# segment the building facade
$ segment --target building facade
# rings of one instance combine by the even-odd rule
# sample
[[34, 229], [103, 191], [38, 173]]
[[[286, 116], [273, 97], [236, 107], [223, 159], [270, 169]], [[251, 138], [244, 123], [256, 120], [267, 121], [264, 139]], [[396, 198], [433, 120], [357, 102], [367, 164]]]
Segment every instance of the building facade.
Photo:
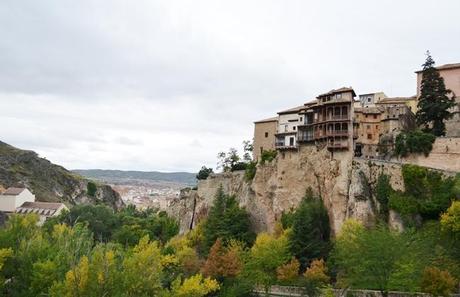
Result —
[[364, 94], [359, 95], [359, 102], [360, 107], [366, 107], [373, 106], [381, 100], [387, 97], [384, 92], [378, 92], [374, 93]]
[[21, 188], [11, 187], [7, 189], [7, 190], [0, 194], [0, 211], [4, 212], [8, 212], [10, 213], [15, 212], [16, 208], [21, 206], [24, 202], [35, 202], [35, 195], [31, 193], [27, 188]]
[[298, 113], [304, 108], [304, 105], [289, 109], [284, 111], [278, 112], [278, 125], [277, 132], [275, 138], [275, 148], [280, 150], [291, 149], [297, 149], [297, 128], [299, 124], [304, 118]]
[[260, 156], [264, 150], [275, 150], [275, 135], [277, 131], [278, 127], [278, 117], [274, 117], [272, 118], [266, 119], [259, 121], [254, 122], [254, 126], [253, 159], [255, 160], [259, 160]]

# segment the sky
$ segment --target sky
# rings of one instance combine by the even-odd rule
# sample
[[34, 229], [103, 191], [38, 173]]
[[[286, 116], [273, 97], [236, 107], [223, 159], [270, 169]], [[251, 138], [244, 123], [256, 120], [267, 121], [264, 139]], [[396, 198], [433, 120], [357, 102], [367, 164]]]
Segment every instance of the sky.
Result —
[[23, 149], [33, 150], [53, 162], [71, 169], [88, 169], [93, 168], [152, 171], [198, 171], [202, 165], [216, 167], [216, 153], [235, 147], [241, 151], [242, 141], [252, 138], [254, 121], [273, 116], [279, 111], [300, 105], [331, 89], [351, 85], [358, 94], [383, 91], [389, 96], [410, 96], [416, 93], [416, 78], [414, 73], [425, 60], [425, 50], [430, 50], [437, 65], [460, 62], [460, 26], [458, 20], [459, 0], [382, 0], [378, 1], [360, 0], [284, 1], [276, 0], [247, 1], [99, 0], [1, 0], [0, 5], [0, 140]]

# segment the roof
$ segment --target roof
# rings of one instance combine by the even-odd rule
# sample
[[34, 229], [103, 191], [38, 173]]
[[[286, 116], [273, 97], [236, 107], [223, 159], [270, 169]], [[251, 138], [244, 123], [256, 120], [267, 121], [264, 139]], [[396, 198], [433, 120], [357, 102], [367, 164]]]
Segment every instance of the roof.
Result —
[[49, 216], [53, 216], [58, 209], [66, 206], [62, 203], [38, 202], [24, 202], [20, 207], [16, 208], [16, 213], [23, 214], [31, 213], [35, 213], [39, 215]]
[[256, 124], [259, 123], [276, 122], [278, 121], [278, 117], [273, 117], [269, 118], [253, 122]]
[[351, 87], [340, 87], [342, 88], [330, 90], [329, 92], [319, 95], [316, 97], [321, 97], [331, 95], [338, 93], [349, 92], [351, 91], [355, 97], [356, 95], [356, 93], [355, 93], [353, 88]]
[[[434, 67], [438, 70], [440, 70], [455, 69], [460, 68], [460, 63], [452, 63], [450, 64], [445, 64], [440, 66]], [[424, 70], [418, 70], [416, 71], [414, 72], [416, 73], [420, 73]]]
[[404, 103], [407, 101], [411, 100], [415, 100], [416, 98], [416, 96], [412, 96], [410, 97], [389, 97], [381, 99], [378, 103], [383, 103], [381, 104], [390, 103]]
[[19, 188], [15, 187], [11, 187], [9, 188], [2, 193], [1, 195], [10, 195], [15, 196], [20, 194], [27, 188]]
[[306, 107], [304, 105], [300, 105], [302, 106], [299, 106], [292, 108], [282, 111], [278, 112], [278, 114], [286, 114], [297, 113], [302, 109]]

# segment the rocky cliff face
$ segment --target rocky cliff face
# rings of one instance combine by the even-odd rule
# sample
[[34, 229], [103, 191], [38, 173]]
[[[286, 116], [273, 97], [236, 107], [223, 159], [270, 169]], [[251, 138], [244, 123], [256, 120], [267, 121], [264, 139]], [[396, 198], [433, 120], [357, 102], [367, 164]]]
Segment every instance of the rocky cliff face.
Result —
[[98, 185], [97, 190], [94, 196], [87, 195], [87, 185], [89, 180], [69, 171], [62, 167], [54, 164], [47, 160], [39, 157], [35, 152], [31, 151], [20, 150], [0, 141], [0, 183], [3, 187], [18, 186], [24, 186], [30, 188], [35, 195], [38, 201], [57, 202], [63, 202], [68, 205], [72, 205], [84, 203], [103, 203], [115, 209], [122, 207], [123, 205], [120, 195], [107, 185]]
[[[379, 205], [373, 194], [379, 175], [383, 173], [389, 175], [391, 186], [397, 190], [404, 190], [404, 186], [401, 172], [402, 164], [397, 162], [371, 161], [352, 157], [351, 152], [337, 152], [332, 154], [325, 149], [318, 149], [314, 146], [302, 146], [299, 151], [285, 152], [278, 155], [277, 159], [264, 165], [258, 165], [255, 178], [249, 183], [244, 180], [244, 172], [225, 173], [212, 175], [206, 180], [199, 182], [197, 190], [187, 190], [182, 192], [179, 198], [173, 201], [168, 210], [170, 214], [179, 219], [181, 226], [181, 232], [187, 230], [195, 225], [206, 216], [211, 205], [218, 187], [222, 185], [224, 192], [236, 196], [241, 206], [245, 207], [250, 214], [255, 231], [273, 231], [276, 221], [280, 219], [282, 213], [296, 207], [304, 195], [307, 188], [311, 187], [316, 194], [320, 195], [328, 211], [333, 232], [338, 232], [346, 218], [354, 218], [368, 225], [374, 224]], [[389, 224], [396, 228], [402, 228], [401, 220], [396, 213], [390, 212]]]

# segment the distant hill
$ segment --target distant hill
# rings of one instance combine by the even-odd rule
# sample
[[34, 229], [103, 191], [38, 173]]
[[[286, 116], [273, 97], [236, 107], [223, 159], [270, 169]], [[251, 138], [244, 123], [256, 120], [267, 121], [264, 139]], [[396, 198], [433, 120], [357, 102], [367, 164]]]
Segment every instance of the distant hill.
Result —
[[113, 190], [110, 186], [98, 183], [96, 193], [90, 197], [87, 192], [87, 187], [89, 180], [58, 165], [53, 164], [48, 160], [39, 157], [35, 152], [16, 148], [10, 145], [0, 141], [0, 185], [4, 188], [14, 186], [27, 187], [35, 194], [38, 201], [53, 202], [64, 202], [69, 206], [82, 203], [98, 204], [103, 203], [115, 209], [121, 208], [124, 204], [119, 194]]
[[127, 180], [140, 180], [153, 181], [172, 182], [187, 185], [195, 185], [197, 181], [196, 180], [196, 173], [180, 172], [172, 172], [170, 173], [154, 171], [132, 171], [112, 170], [91, 169], [87, 170], [74, 170], [72, 171], [88, 178], [93, 179], [104, 181]]

